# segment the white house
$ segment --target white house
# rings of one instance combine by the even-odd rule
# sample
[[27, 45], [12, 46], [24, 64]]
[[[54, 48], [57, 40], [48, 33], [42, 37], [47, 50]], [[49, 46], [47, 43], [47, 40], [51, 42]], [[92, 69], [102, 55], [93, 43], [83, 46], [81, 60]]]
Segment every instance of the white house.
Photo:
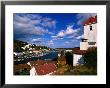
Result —
[[80, 49], [78, 50], [74, 50], [73, 59], [73, 66], [79, 65], [78, 64], [78, 60], [85, 54], [88, 49], [88, 48], [93, 47], [97, 47], [97, 16], [93, 17], [91, 17], [84, 22], [83, 24], [84, 28], [83, 26], [84, 30], [84, 38], [81, 40], [80, 45]]
[[78, 64], [78, 62], [79, 58], [83, 57], [81, 56], [83, 55], [75, 54], [74, 53], [73, 60], [73, 66], [79, 65]]
[[62, 56], [60, 55], [62, 54], [58, 54], [58, 57]]
[[34, 66], [32, 66], [30, 62], [26, 63], [31, 67], [30, 74], [30, 76], [34, 76], [38, 74], [37, 73]]
[[30, 71], [30, 76], [36, 76], [37, 74], [37, 73], [34, 66], [33, 66]]
[[[26, 48], [30, 48], [30, 46], [33, 46], [30, 44], [25, 45], [24, 47], [20, 47], [25, 50]], [[32, 49], [33, 48], [31, 48], [31, 49]]]
[[23, 52], [14, 52], [14, 55], [17, 56], [22, 56], [23, 54]]
[[65, 52], [72, 52], [72, 50], [65, 50]]

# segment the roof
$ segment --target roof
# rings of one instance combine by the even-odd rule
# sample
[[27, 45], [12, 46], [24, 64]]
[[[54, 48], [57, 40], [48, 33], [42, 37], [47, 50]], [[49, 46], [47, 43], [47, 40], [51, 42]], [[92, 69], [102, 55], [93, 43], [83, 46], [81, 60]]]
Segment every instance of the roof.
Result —
[[57, 68], [55, 64], [51, 63], [46, 63], [43, 65], [35, 66], [36, 71], [38, 75], [45, 75], [50, 73], [56, 71]]
[[83, 25], [87, 25], [97, 23], [97, 16], [93, 17], [91, 17], [85, 21], [84, 20]]
[[88, 50], [83, 50], [77, 49], [79, 50], [74, 50], [73, 52], [74, 54], [85, 55], [87, 51]]
[[73, 50], [73, 53], [76, 54], [80, 55], [84, 55], [89, 52], [97, 50], [97, 48], [95, 47], [91, 47], [86, 50], [82, 50], [78, 49], [78, 48]]

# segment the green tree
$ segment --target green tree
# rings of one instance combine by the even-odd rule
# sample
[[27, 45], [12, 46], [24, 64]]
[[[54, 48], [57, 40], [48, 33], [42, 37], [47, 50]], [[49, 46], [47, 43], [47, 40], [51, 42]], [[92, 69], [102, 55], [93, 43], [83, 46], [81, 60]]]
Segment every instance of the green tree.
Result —
[[97, 68], [97, 50], [93, 51], [92, 51], [85, 54], [83, 58], [84, 58], [85, 64], [85, 66], [90, 67]]

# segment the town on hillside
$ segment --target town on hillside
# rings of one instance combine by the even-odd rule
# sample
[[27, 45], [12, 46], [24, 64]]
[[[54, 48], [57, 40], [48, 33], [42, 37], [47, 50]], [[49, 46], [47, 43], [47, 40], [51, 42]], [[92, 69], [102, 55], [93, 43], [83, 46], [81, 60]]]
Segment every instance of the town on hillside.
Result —
[[[40, 38], [36, 39], [33, 40], [31, 38], [32, 42], [29, 42], [14, 38], [13, 55], [14, 58], [13, 59], [14, 64], [13, 69], [13, 74], [16, 75], [28, 75], [32, 76], [45, 75], [97, 75], [97, 15], [93, 16], [90, 15], [89, 17], [83, 20], [80, 25], [81, 25], [82, 29], [81, 28], [82, 34], [83, 32], [83, 37], [79, 38], [79, 35], [78, 37], [76, 33], [78, 32], [81, 30], [78, 29], [76, 30], [79, 30], [75, 33], [75, 31], [73, 32], [71, 31], [73, 31], [70, 27], [65, 30], [60, 31], [56, 36], [54, 35], [50, 32], [48, 30], [44, 31], [43, 30], [44, 29], [39, 29], [41, 30], [44, 32], [49, 34], [52, 35], [53, 40], [49, 41], [47, 41], [47, 46], [45, 40], [44, 44], [41, 44], [42, 40]], [[79, 46], [71, 46], [69, 40], [65, 42], [65, 47], [61, 47], [62, 42], [61, 44], [60, 42], [63, 41], [63, 38], [68, 37], [69, 39], [70, 32], [74, 33], [75, 36], [77, 36], [77, 39], [79, 42], [75, 44], [79, 44]], [[60, 41], [58, 44], [59, 47], [52, 47], [54, 46], [54, 42], [52, 41], [57, 41], [61, 40]], [[24, 15], [22, 16], [18, 14], [16, 15], [19, 16], [20, 20]], [[46, 22], [50, 19], [48, 19], [45, 18]], [[32, 31], [31, 35], [35, 35]], [[74, 45], [74, 42], [71, 43]], [[46, 23], [45, 26], [46, 27], [47, 27]], [[36, 43], [35, 41], [37, 41], [37, 45]], [[77, 15], [76, 13], [75, 17]], [[40, 16], [39, 19], [41, 19]], [[25, 22], [25, 20], [22, 21]], [[42, 36], [44, 36], [43, 33]], [[72, 37], [73, 39], [74, 37], [74, 36]], [[33, 15], [32, 13], [31, 15]], [[33, 20], [35, 20], [34, 18]], [[31, 24], [33, 24], [32, 22]], [[74, 41], [76, 41], [75, 39]], [[27, 25], [28, 27], [28, 24]], [[37, 26], [36, 27], [37, 29]], [[17, 33], [16, 34], [17, 36]], [[57, 45], [57, 42], [56, 43]]]

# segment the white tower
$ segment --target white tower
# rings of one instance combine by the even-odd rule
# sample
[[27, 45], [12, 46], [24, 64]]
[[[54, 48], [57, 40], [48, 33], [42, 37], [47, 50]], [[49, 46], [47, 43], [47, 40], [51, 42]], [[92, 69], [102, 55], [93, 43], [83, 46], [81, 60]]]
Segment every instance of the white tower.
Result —
[[83, 25], [84, 25], [84, 40], [83, 38], [81, 43], [80, 41], [80, 50], [86, 50], [90, 47], [96, 47], [97, 43], [97, 17], [91, 17], [86, 21], [85, 21]]

